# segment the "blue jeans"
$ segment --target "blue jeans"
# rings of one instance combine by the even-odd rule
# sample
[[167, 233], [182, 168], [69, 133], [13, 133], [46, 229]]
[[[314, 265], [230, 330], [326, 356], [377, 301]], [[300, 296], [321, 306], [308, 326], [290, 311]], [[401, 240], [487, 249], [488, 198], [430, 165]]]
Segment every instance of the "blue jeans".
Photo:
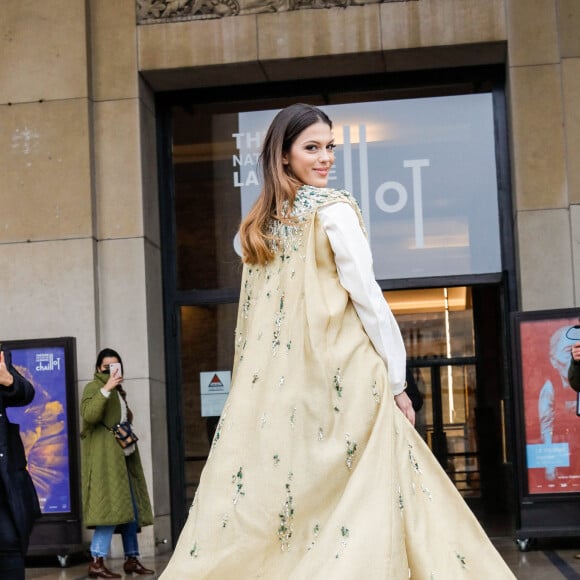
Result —
[[133, 521], [115, 526], [117, 525], [96, 526], [92, 540], [90, 550], [92, 557], [106, 557], [108, 554], [113, 534], [116, 528], [119, 530], [122, 535], [123, 546], [125, 557], [139, 557], [139, 552], [137, 534], [138, 527], [137, 522], [137, 509], [132, 487], [131, 488], [131, 494], [134, 516]]

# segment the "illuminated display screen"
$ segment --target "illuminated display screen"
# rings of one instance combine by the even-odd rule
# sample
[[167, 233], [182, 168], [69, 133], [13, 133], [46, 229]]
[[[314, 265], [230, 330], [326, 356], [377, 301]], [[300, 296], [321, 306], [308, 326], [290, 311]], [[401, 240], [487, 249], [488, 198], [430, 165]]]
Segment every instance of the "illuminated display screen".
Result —
[[11, 421], [20, 425], [20, 430], [28, 461], [28, 468], [37, 491], [43, 514], [55, 514], [71, 512], [70, 470], [68, 436], [66, 371], [65, 350], [64, 346], [41, 346], [33, 348], [11, 348], [13, 366], [32, 383], [35, 389], [35, 398], [29, 405], [22, 407], [8, 407], [7, 413]]

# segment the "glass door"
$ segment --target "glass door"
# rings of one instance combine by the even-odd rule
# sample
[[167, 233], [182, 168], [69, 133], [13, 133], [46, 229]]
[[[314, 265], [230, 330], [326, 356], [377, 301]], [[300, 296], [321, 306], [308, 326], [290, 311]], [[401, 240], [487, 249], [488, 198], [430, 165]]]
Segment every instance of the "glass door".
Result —
[[423, 406], [417, 414], [416, 427], [464, 497], [479, 497], [481, 493], [477, 430], [475, 419], [477, 383], [474, 324], [471, 287], [438, 288], [385, 292], [385, 296], [398, 320], [406, 345], [409, 366], [418, 388], [423, 396]]

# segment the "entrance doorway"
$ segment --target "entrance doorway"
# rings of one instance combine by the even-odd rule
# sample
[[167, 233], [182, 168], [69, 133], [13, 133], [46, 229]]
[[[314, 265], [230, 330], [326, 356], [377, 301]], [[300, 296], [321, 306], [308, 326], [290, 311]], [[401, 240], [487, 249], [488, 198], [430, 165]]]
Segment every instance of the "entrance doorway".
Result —
[[409, 367], [423, 397], [423, 406], [417, 414], [416, 427], [459, 491], [491, 535], [508, 535], [512, 527], [508, 496], [505, 486], [507, 457], [506, 428], [503, 395], [505, 391], [504, 346], [499, 285], [481, 285], [384, 292], [399, 323], [406, 344]]
[[[498, 362], [503, 359], [503, 346], [498, 285], [391, 291], [384, 293], [399, 323], [407, 347], [408, 363], [423, 399], [423, 406], [417, 414], [416, 427], [456, 486], [491, 535], [508, 535], [511, 528], [504, 485], [505, 433], [501, 395], [504, 381]], [[180, 306], [180, 337], [184, 455], [183, 513], [185, 514], [194, 497], [218, 419], [219, 410], [203, 409], [204, 380], [224, 382], [229, 373], [233, 359], [233, 334], [236, 320], [237, 302], [219, 304], [193, 304]]]

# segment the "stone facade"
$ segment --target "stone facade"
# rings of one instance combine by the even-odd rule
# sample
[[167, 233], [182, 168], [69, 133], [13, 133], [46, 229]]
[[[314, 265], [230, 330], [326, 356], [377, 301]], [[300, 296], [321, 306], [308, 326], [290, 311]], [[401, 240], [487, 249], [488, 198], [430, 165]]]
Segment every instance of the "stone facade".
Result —
[[4, 0], [0, 25], [0, 252], [0, 339], [63, 336], [76, 336], [79, 392], [92, 373], [96, 351], [105, 345], [118, 349], [125, 358], [128, 390], [135, 412], [147, 477], [154, 504], [157, 526], [144, 530], [141, 540], [143, 554], [153, 552], [156, 538], [170, 537], [160, 252], [156, 157], [154, 91], [197, 87], [287, 80], [360, 73], [373, 73], [504, 62], [507, 68], [512, 184], [521, 310], [578, 306], [580, 302], [580, 6], [576, 0], [421, 0], [374, 2], [338, 0], [252, 2], [233, 0], [48, 0]]

